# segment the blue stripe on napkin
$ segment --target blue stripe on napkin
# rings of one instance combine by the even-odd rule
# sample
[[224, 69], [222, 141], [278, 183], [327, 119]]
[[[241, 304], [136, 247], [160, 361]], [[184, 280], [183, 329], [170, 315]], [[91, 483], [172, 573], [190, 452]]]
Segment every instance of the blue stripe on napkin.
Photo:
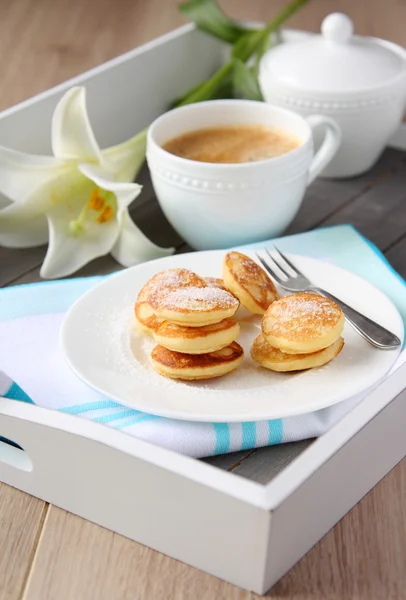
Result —
[[268, 445], [273, 445], [282, 443], [283, 435], [283, 423], [282, 419], [273, 420], [269, 421], [269, 432]]
[[256, 447], [256, 441], [257, 435], [256, 426], [255, 422], [246, 422], [242, 424], [242, 437], [241, 450], [245, 450]]
[[216, 440], [214, 453], [215, 455], [224, 454], [229, 451], [230, 443], [230, 436], [229, 427], [227, 423], [214, 423], [213, 425], [215, 433]]
[[5, 397], [11, 399], [17, 400], [28, 403], [34, 404], [30, 397], [14, 382], [13, 382], [7, 392], [2, 395]]

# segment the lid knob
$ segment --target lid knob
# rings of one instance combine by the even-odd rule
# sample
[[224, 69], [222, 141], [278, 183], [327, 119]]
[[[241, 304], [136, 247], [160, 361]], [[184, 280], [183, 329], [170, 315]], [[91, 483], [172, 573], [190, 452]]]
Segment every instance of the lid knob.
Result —
[[326, 40], [338, 44], [346, 44], [349, 40], [353, 32], [353, 22], [348, 16], [342, 13], [332, 13], [325, 18], [322, 23], [321, 30], [322, 34]]

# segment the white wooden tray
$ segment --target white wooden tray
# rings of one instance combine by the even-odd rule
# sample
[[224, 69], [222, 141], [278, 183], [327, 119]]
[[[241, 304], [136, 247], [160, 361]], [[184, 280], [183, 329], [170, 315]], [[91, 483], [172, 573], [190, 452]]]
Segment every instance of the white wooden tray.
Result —
[[[265, 487], [201, 462], [154, 446], [102, 425], [15, 401], [0, 398], [0, 434], [12, 440], [24, 450], [0, 442], [0, 480], [171, 556], [249, 590], [263, 594], [368, 491], [406, 454], [404, 427], [406, 415], [406, 363], [334, 427], [305, 450]], [[72, 85], [86, 85], [92, 122], [102, 146], [107, 146], [128, 138], [146, 126], [180, 93], [210, 75], [224, 61], [224, 47], [188, 25], [0, 114], [0, 143], [23, 150], [41, 153], [49, 152], [51, 114], [61, 95]], [[395, 147], [406, 149], [406, 129], [403, 125], [392, 142]], [[286, 31], [288, 39], [308, 34]], [[147, 103], [141, 90], [150, 89]], [[199, 61], [189, 59], [198, 55]]]

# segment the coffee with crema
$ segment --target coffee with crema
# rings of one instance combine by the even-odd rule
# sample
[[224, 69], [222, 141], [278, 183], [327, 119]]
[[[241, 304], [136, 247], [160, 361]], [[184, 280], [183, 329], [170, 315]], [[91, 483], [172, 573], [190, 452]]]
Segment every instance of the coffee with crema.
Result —
[[280, 156], [300, 146], [300, 141], [287, 133], [279, 131], [260, 125], [235, 125], [195, 130], [169, 140], [162, 146], [165, 150], [177, 156], [196, 161], [211, 163], [242, 163], [259, 161]]

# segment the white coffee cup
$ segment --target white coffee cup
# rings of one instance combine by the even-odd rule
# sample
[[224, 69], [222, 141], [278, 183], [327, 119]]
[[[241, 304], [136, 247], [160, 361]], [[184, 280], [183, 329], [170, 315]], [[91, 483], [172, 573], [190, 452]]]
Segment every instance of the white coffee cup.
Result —
[[[341, 137], [340, 128], [333, 119], [323, 116], [311, 116], [306, 119], [291, 111], [260, 102], [244, 100], [215, 100], [185, 106], [169, 111], [155, 120], [148, 130], [147, 143], [147, 160], [155, 192], [163, 211], [171, 224], [192, 247], [199, 250], [225, 248], [271, 238], [281, 234], [294, 218], [300, 207], [307, 185], [316, 178], [333, 157], [339, 146]], [[221, 126], [257, 124], [292, 135], [300, 141], [300, 146], [283, 155], [260, 161], [234, 164], [206, 163], [178, 157], [161, 148], [168, 140], [194, 130]], [[312, 129], [320, 127], [325, 130], [324, 139], [318, 151], [314, 155]]]

